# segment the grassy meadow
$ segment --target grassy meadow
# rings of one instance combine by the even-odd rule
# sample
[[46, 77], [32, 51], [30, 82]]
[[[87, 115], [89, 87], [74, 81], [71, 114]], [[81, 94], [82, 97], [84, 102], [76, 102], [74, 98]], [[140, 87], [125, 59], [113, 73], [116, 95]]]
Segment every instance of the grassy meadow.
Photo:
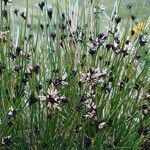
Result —
[[150, 44], [150, 0], [84, 0], [16, 0], [1, 0], [0, 3], [0, 100], [0, 150], [150, 150]]

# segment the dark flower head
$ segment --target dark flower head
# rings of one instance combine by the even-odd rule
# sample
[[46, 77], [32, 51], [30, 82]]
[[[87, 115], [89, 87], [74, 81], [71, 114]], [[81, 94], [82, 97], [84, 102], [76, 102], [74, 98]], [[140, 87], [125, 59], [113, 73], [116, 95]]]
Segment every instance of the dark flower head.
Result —
[[40, 135], [40, 130], [38, 126], [36, 125], [34, 125], [34, 132], [36, 135]]
[[120, 23], [121, 21], [121, 17], [116, 17], [115, 20], [116, 24]]
[[20, 55], [21, 50], [22, 51], [21, 47], [17, 47], [15, 52], [17, 56]]
[[40, 69], [40, 65], [36, 64], [34, 65], [33, 66], [33, 71], [37, 74], [38, 74]]
[[17, 112], [12, 106], [9, 110], [8, 114], [7, 115], [9, 119], [14, 118], [16, 115]]
[[9, 147], [12, 142], [11, 140], [11, 136], [7, 136], [7, 137], [2, 138], [1, 144], [6, 147]]
[[60, 29], [65, 30], [66, 28], [66, 24], [64, 23], [62, 23], [59, 25]]
[[139, 40], [140, 47], [141, 46], [145, 46], [146, 44], [147, 42], [148, 44], [147, 36], [144, 36], [140, 35]]
[[36, 88], [37, 91], [39, 91], [43, 88], [42, 85], [43, 84], [37, 83]]
[[51, 32], [50, 35], [50, 36], [52, 39], [54, 41], [56, 37], [56, 33], [55, 32]]
[[47, 11], [48, 16], [51, 21], [52, 17], [53, 11], [50, 7]]
[[82, 82], [86, 84], [89, 84], [94, 85], [94, 84], [103, 82], [104, 79], [102, 79], [106, 76], [107, 70], [108, 69], [105, 69], [101, 71], [99, 69], [89, 68], [91, 69], [87, 70], [87, 72], [82, 74], [82, 76], [80, 80]]
[[150, 141], [149, 140], [145, 140], [142, 144], [141, 146], [141, 150], [149, 150], [150, 148]]
[[106, 49], [109, 50], [113, 47], [112, 46], [111, 44], [106, 44]]
[[40, 2], [38, 5], [41, 10], [42, 11], [43, 11], [45, 4], [45, 2]]
[[89, 94], [88, 92], [85, 98], [84, 96], [80, 101], [80, 105], [83, 106], [85, 106], [87, 108], [87, 112], [83, 115], [85, 119], [86, 118], [91, 118], [95, 120], [97, 119], [97, 107], [95, 102], [94, 99], [96, 95], [95, 90], [91, 90], [90, 92], [89, 90]]
[[6, 6], [8, 2], [12, 2], [8, 0], [3, 0], [4, 2], [5, 7]]
[[31, 93], [30, 97], [29, 98], [29, 106], [30, 106], [37, 102], [39, 99], [40, 98], [36, 97], [34, 93]]
[[137, 53], [135, 53], [134, 59], [137, 60], [138, 60], [142, 57]]
[[43, 24], [42, 24], [40, 24], [40, 27], [43, 32], [44, 26]]
[[32, 27], [31, 24], [27, 24], [27, 27], [30, 28]]
[[128, 7], [126, 8], [130, 10], [132, 8], [132, 4], [128, 4], [127, 6]]
[[62, 21], [65, 21], [65, 15], [66, 14], [62, 13]]
[[150, 134], [150, 130], [148, 128], [141, 126], [138, 130], [139, 135], [144, 135], [145, 136], [149, 134]]
[[66, 21], [66, 24], [69, 26], [71, 26], [71, 20], [70, 19]]
[[27, 71], [28, 75], [32, 75], [32, 73], [38, 74], [40, 70], [40, 65], [36, 64], [34, 64], [31, 68], [31, 66], [27, 68]]
[[43, 101], [46, 101], [47, 102], [47, 106], [49, 110], [57, 108], [57, 109], [61, 110], [60, 104], [61, 102], [65, 102], [66, 97], [65, 96], [61, 96], [60, 97], [59, 92], [53, 85], [52, 87], [48, 89], [48, 93], [47, 96], [39, 96], [39, 99]]
[[95, 7], [93, 13], [94, 14], [96, 14], [104, 12], [105, 8], [104, 5], [100, 5], [100, 6]]
[[121, 90], [125, 87], [126, 84], [124, 80], [121, 80], [119, 84], [118, 84]]
[[76, 134], [80, 132], [82, 130], [82, 126], [81, 125], [77, 125], [74, 130], [74, 131]]
[[137, 84], [136, 82], [134, 87], [136, 90], [140, 90], [142, 87], [141, 82], [137, 82]]
[[56, 86], [56, 87], [60, 85], [67, 85], [68, 84], [66, 80], [67, 76], [66, 72], [62, 77], [57, 79], [53, 81], [54, 86]]
[[25, 12], [23, 12], [19, 15], [25, 20], [26, 18], [26, 16]]
[[108, 36], [108, 33], [106, 32], [102, 32], [104, 33], [101, 33], [98, 35], [98, 39], [101, 40], [106, 40]]
[[102, 88], [102, 90], [106, 93], [110, 93], [112, 89], [112, 86], [111, 82], [104, 82]]
[[90, 54], [93, 56], [95, 53], [96, 55], [97, 50], [94, 48], [90, 48], [89, 53]]
[[15, 9], [14, 12], [15, 15], [18, 16], [19, 9]]
[[131, 15], [132, 22], [133, 21], [137, 18], [133, 15]]
[[147, 105], [145, 104], [141, 106], [140, 109], [141, 110], [143, 115], [146, 115], [150, 114], [150, 107]]
[[46, 24], [46, 28], [50, 27], [49, 26], [49, 24]]
[[91, 6], [94, 2], [94, 0], [90, 0]]
[[135, 31], [133, 30], [131, 30], [131, 36], [134, 36], [135, 35]]
[[122, 53], [123, 53], [123, 57], [124, 57], [130, 54], [126, 51], [128, 50], [123, 50]]
[[17, 73], [18, 72], [23, 68], [19, 65], [16, 65], [14, 69]]

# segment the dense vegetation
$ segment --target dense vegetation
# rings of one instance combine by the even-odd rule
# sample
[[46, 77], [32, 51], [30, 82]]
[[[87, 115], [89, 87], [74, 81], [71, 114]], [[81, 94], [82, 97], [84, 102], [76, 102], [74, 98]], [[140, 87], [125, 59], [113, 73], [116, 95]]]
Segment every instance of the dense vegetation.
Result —
[[[114, 150], [112, 149], [146, 150], [150, 149], [150, 122], [149, 118], [150, 112], [150, 43], [150, 38], [149, 34], [150, 28], [150, 20], [149, 13], [144, 14], [139, 10], [139, 16], [135, 9], [134, 3], [123, 4], [121, 0], [116, 1], [113, 7], [109, 8], [97, 0], [77, 1], [64, 0], [61, 4], [59, 0], [49, 5], [46, 1], [40, 2], [32, 7], [29, 4], [28, 0], [26, 2], [25, 10], [17, 7], [8, 0], [1, 0], [0, 45], [0, 141], [0, 149], [21, 150], [67, 150]], [[141, 9], [147, 8], [146, 4]], [[122, 12], [122, 6], [126, 7]]]

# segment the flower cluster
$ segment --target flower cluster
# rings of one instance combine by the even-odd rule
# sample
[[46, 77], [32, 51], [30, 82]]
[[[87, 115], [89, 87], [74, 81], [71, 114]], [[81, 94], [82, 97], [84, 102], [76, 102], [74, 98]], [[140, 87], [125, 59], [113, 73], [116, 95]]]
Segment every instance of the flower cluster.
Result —
[[87, 111], [84, 115], [85, 118], [93, 118], [95, 121], [97, 118], [97, 107], [94, 100], [95, 98], [95, 92], [93, 91], [92, 90], [89, 94], [88, 92], [85, 100], [83, 103], [84, 107], [85, 105], [87, 109]]
[[56, 108], [60, 110], [61, 110], [60, 103], [61, 105], [61, 101], [62, 102], [67, 98], [65, 96], [61, 96], [59, 95], [59, 91], [53, 86], [50, 88], [49, 88], [46, 96], [39, 96], [40, 100], [48, 102], [47, 103], [48, 110], [49, 109], [51, 110]]
[[6, 149], [8, 149], [12, 142], [11, 138], [11, 134], [10, 136], [3, 137], [1, 143]]
[[103, 46], [107, 39], [109, 34], [107, 33], [109, 32], [104, 32], [100, 33], [97, 37], [90, 37], [89, 42], [90, 40], [90, 45], [89, 54], [93, 55], [97, 53], [98, 49], [102, 46]]
[[87, 84], [94, 85], [98, 83], [102, 83], [104, 81], [104, 77], [105, 77], [107, 73], [107, 69], [102, 70], [91, 68], [85, 73], [82, 73], [82, 76], [80, 80], [81, 82]]

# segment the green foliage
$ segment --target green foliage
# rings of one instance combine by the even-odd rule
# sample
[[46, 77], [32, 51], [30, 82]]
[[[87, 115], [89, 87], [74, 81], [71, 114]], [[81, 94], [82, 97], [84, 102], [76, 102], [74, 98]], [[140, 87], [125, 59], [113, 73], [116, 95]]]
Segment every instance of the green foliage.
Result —
[[[150, 109], [150, 50], [150, 43], [149, 30], [150, 18], [147, 12], [149, 3], [145, 0], [140, 8], [141, 1], [132, 1], [132, 3], [117, 1], [94, 1], [65, 0], [52, 2], [50, 6], [48, 1], [40, 2], [34, 8], [32, 2], [27, 0], [24, 5], [26, 9], [19, 8], [19, 3], [16, 8], [16, 0], [11, 4], [6, 0], [1, 0], [1, 7], [0, 38], [0, 141], [1, 139], [0, 149], [18, 149], [25, 150], [29, 149], [42, 150], [75, 150], [91, 150], [131, 149], [135, 150], [139, 149], [146, 150], [150, 148], [149, 133], [150, 119], [149, 121]], [[135, 30], [134, 27], [140, 23], [144, 26]]]

